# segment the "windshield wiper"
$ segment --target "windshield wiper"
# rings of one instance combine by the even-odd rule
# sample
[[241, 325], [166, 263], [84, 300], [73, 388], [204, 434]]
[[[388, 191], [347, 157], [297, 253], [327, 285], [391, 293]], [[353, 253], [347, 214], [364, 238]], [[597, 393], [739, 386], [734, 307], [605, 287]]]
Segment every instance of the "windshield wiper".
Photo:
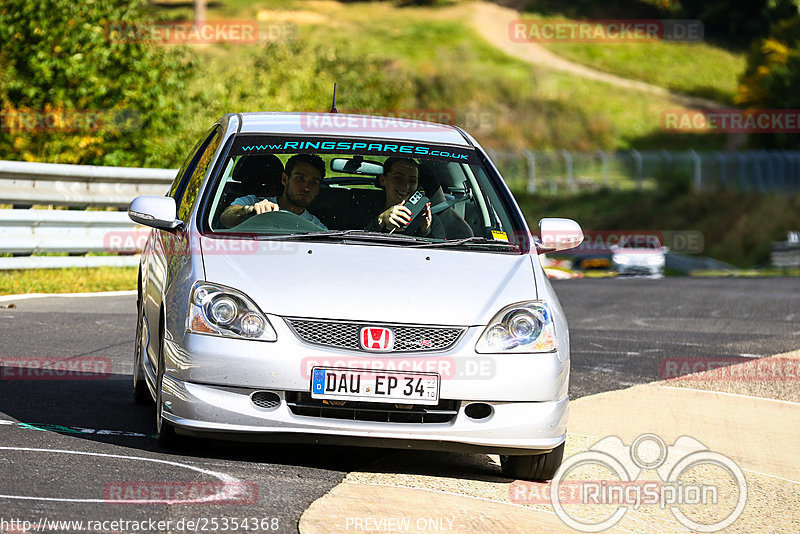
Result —
[[416, 248], [434, 248], [443, 247], [466, 246], [472, 245], [481, 246], [486, 246], [494, 248], [505, 248], [515, 250], [519, 250], [520, 246], [503, 241], [476, 236], [459, 239], [437, 242], [431, 242], [412, 246]]
[[422, 242], [427, 244], [429, 241], [418, 237], [394, 233], [392, 234], [373, 232], [357, 229], [349, 229], [351, 230], [309, 232], [293, 234], [275, 235], [264, 235], [256, 237], [260, 240], [286, 240], [319, 239], [336, 239], [344, 237], [358, 240], [403, 243], [415, 243]]

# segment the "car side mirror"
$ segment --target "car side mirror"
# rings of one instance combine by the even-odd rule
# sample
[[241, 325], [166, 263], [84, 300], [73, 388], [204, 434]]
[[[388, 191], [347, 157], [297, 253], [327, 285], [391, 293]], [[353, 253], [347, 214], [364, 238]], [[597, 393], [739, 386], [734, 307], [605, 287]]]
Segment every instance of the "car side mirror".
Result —
[[177, 210], [175, 201], [172, 197], [164, 196], [158, 196], [145, 195], [134, 198], [129, 207], [128, 212], [130, 219], [137, 223], [154, 228], [160, 229], [171, 230], [181, 227], [184, 223], [176, 217]]
[[570, 249], [578, 246], [583, 242], [584, 236], [581, 228], [579, 224], [571, 219], [559, 218], [543, 218], [539, 224], [539, 229], [540, 241], [536, 243], [537, 252], [540, 253], [561, 251]]

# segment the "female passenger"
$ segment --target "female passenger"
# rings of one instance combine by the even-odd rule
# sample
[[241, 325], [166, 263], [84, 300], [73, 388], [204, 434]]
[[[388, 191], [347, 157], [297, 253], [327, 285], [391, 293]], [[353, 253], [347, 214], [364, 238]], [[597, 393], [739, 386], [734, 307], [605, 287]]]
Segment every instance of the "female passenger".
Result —
[[[383, 164], [383, 175], [379, 176], [379, 185], [385, 190], [385, 201], [384, 210], [371, 220], [366, 230], [379, 232], [402, 233], [412, 220], [412, 211], [403, 205], [416, 191], [419, 183], [419, 165], [414, 159], [406, 158], [388, 157]], [[421, 218], [419, 228], [412, 234], [420, 236], [444, 239], [444, 226], [431, 214], [430, 203], [427, 203], [423, 212], [417, 216]]]

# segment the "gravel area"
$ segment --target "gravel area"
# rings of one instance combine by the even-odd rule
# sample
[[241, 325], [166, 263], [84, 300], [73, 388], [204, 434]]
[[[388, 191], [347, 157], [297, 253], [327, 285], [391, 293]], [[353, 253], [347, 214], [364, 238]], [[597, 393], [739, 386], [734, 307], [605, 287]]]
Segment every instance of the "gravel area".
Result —
[[[547, 501], [550, 484], [514, 482], [501, 477], [498, 457], [475, 455], [448, 455], [440, 453], [404, 452], [384, 458], [370, 466], [369, 472], [350, 472], [343, 483], [373, 485], [376, 500], [380, 498], [381, 486], [395, 486], [423, 489], [481, 498], [503, 503], [520, 505], [547, 512], [552, 512], [552, 505]], [[745, 471], [748, 497], [746, 507], [737, 521], [724, 532], [780, 532], [791, 533], [800, 532], [800, 483]], [[701, 506], [686, 506], [680, 507], [690, 519], [706, 523], [720, 521], [733, 511], [738, 494], [738, 490], [728, 493], [733, 485], [720, 469], [712, 469], [692, 474], [706, 486], [717, 485], [719, 492], [718, 503]], [[686, 532], [687, 528], [680, 524], [667, 508], [662, 509], [658, 504], [644, 504], [637, 510], [629, 509], [617, 525], [619, 529], [634, 532]], [[604, 520], [616, 507], [605, 505], [564, 504], [565, 511], [584, 520]], [[586, 450], [597, 441], [596, 437], [569, 435], [564, 458]], [[599, 470], [582, 473], [587, 479], [604, 480], [610, 478]], [[639, 480], [657, 480], [655, 472], [643, 472]]]
[[667, 380], [659, 383], [662, 385], [745, 395], [800, 403], [800, 350], [763, 358], [759, 358], [732, 365], [725, 365], [725, 359], [721, 358], [717, 368], [710, 370], [714, 360], [708, 360], [704, 365], [710, 369], [683, 377]]

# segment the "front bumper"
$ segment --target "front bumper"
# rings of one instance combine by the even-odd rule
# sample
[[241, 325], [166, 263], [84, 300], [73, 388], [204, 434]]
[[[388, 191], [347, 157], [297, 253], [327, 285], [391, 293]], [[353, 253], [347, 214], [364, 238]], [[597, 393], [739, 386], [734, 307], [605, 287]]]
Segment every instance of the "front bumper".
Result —
[[[464, 411], [470, 401], [460, 401], [457, 415], [448, 423], [391, 423], [349, 420], [297, 415], [289, 409], [284, 391], [209, 385], [185, 382], [165, 374], [163, 384], [164, 418], [175, 426], [177, 433], [199, 437], [219, 438], [243, 441], [273, 441], [303, 443], [320, 443], [380, 447], [511, 454], [534, 454], [551, 450], [565, 441], [568, 410], [568, 397], [546, 402], [486, 402], [493, 408], [490, 416], [478, 420], [469, 418]], [[250, 395], [256, 391], [271, 391], [280, 397], [280, 404], [270, 409], [261, 408], [252, 403]]]

